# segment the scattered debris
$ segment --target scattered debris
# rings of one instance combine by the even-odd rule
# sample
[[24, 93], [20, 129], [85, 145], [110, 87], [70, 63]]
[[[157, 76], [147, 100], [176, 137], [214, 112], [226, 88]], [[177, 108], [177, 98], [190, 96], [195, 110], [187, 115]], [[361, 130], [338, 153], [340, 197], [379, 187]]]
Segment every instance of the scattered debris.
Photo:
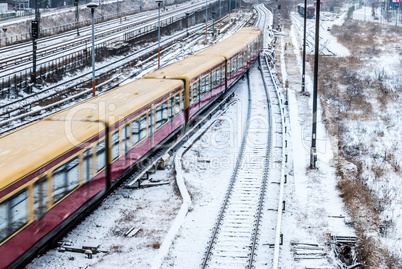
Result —
[[349, 268], [356, 268], [360, 266], [360, 264], [355, 262], [357, 261], [355, 250], [355, 246], [358, 239], [354, 236], [341, 236], [331, 235], [332, 240], [331, 245], [336, 257]]
[[318, 244], [306, 243], [296, 243], [294, 242], [290, 244], [294, 247], [292, 247], [292, 251], [294, 252], [294, 260], [309, 259], [321, 259], [326, 257], [327, 253], [324, 247], [319, 246]]
[[[70, 252], [83, 253], [87, 255], [87, 258], [92, 259], [92, 254], [97, 254], [101, 252], [104, 253], [108, 253], [107, 251], [99, 250], [100, 245], [96, 246], [83, 246], [80, 248], [71, 246], [72, 243], [70, 242], [63, 242], [63, 241], [58, 243], [58, 248], [56, 249], [60, 252], [66, 252], [66, 251]], [[74, 259], [68, 258], [71, 260], [75, 259], [72, 257]]]
[[135, 226], [134, 226], [128, 230], [124, 235], [124, 236], [129, 237], [127, 236], [133, 237], [142, 229], [140, 228], [135, 228]]

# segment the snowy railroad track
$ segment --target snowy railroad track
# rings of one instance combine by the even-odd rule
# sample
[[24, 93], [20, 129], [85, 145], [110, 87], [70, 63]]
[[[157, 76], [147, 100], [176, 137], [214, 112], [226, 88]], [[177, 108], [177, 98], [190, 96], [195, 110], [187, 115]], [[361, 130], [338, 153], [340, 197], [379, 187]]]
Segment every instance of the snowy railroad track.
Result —
[[[283, 132], [278, 130], [282, 130], [283, 123], [281, 110], [277, 95], [272, 95], [277, 91], [266, 61], [263, 61], [261, 77], [252, 79], [252, 86], [249, 79], [249, 107], [246, 124], [238, 157], [223, 204], [209, 242], [202, 266], [204, 268], [250, 268], [263, 266], [272, 263], [274, 252], [270, 246], [274, 244], [277, 226], [278, 210], [276, 206], [280, 206], [279, 212], [282, 212], [282, 204], [279, 200], [281, 173], [282, 168], [278, 169], [284, 165], [282, 142]], [[256, 86], [257, 81], [265, 86]], [[261, 79], [268, 80], [261, 83]]]
[[[92, 90], [88, 87], [92, 72], [88, 71], [86, 74], [79, 76], [67, 81], [42, 90], [1, 106], [0, 109], [0, 135], [23, 126], [27, 124], [43, 118], [70, 105], [78, 100], [83, 100], [91, 96]], [[107, 64], [96, 70], [96, 79], [101, 78], [112, 77], [102, 83], [97, 85], [97, 92], [104, 92], [117, 86], [124, 81], [120, 74], [124, 73], [134, 65], [140, 58], [146, 58], [156, 45], [138, 50], [136, 54]], [[187, 37], [185, 32], [165, 38], [161, 43], [164, 48], [162, 54], [163, 65], [170, 64], [172, 60], [164, 60], [164, 54], [167, 58], [177, 60], [183, 56], [183, 50], [178, 48], [183, 43], [191, 46], [204, 37], [197, 34], [206, 26], [200, 24], [192, 28], [192, 33]], [[156, 56], [156, 55], [141, 62], [141, 70], [135, 69], [128, 75], [128, 79], [151, 70], [155, 67]], [[247, 17], [245, 21], [236, 24], [230, 31], [237, 31], [251, 18]], [[127, 78], [127, 75], [122, 76]]]
[[[152, 12], [146, 12], [144, 15], [140, 14], [129, 15], [125, 23], [116, 23], [117, 19], [111, 22], [107, 21], [96, 25], [95, 39], [98, 46], [99, 39], [105, 39], [101, 42], [110, 42], [116, 40], [120, 40], [127, 34], [134, 34], [139, 35], [139, 31], [149, 30], [148, 32], [157, 28], [157, 20], [158, 16], [156, 10]], [[66, 50], [71, 50], [79, 47], [80, 50], [87, 49], [87, 43], [91, 43], [91, 25], [81, 28], [81, 36], [76, 38], [75, 34], [71, 35], [75, 31], [70, 31], [70, 41], [63, 38], [66, 34], [57, 35], [59, 38], [51, 37], [37, 39], [40, 43], [37, 52], [38, 61], [40, 58], [59, 57], [66, 54]], [[15, 45], [11, 48], [5, 47], [0, 50], [3, 53], [12, 53], [9, 56], [0, 60], [0, 69], [3, 76], [6, 71], [15, 69], [15, 67], [24, 63], [32, 61], [32, 45], [28, 42], [19, 45]], [[186, 6], [170, 11], [165, 12], [161, 14], [161, 20], [162, 26], [179, 18], [185, 17], [185, 12], [190, 12], [194, 10], [195, 6], [191, 6]], [[19, 69], [18, 72], [24, 71], [33, 67], [26, 65], [23, 70]], [[202, 7], [202, 3], [196, 6], [198, 8]], [[20, 53], [14, 53], [17, 49]], [[75, 53], [76, 51], [70, 52]], [[26, 51], [21, 51], [23, 49]]]

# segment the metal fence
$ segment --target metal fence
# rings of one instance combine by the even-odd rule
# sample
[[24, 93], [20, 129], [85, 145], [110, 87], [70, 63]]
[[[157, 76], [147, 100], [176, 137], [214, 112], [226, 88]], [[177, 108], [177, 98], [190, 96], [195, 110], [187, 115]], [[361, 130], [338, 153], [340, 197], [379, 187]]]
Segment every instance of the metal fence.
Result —
[[[0, 42], [0, 47], [4, 46], [18, 43], [28, 41], [30, 40], [30, 32], [25, 33], [18, 35], [8, 35], [4, 33], [1, 33]], [[70, 30], [74, 30], [78, 25], [74, 22], [67, 24], [44, 29], [41, 26], [40, 35], [41, 37], [48, 36], [56, 34]], [[95, 19], [95, 23], [99, 23], [105, 21], [106, 21], [120, 17], [125, 17], [123, 16], [131, 15], [131, 12], [124, 12], [108, 16], [99, 17]], [[91, 20], [89, 19], [87, 20], [83, 20], [79, 22], [79, 27], [87, 26], [91, 24]]]

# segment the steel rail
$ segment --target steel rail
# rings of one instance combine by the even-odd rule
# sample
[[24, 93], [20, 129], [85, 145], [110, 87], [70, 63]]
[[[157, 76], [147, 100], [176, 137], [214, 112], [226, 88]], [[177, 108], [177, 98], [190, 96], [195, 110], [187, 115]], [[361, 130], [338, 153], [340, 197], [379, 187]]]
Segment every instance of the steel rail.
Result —
[[[42, 95], [47, 92], [58, 88], [63, 85], [73, 83], [75, 81], [89, 76], [92, 72], [87, 72], [87, 73], [51, 87], [29, 95], [23, 98], [2, 106], [0, 108], [4, 110], [0, 115], [0, 118], [8, 115], [11, 117], [12, 112], [21, 111], [25, 111], [34, 104], [43, 100], [63, 94], [64, 94], [72, 89], [88, 83], [89, 79], [74, 85], [50, 95], [48, 95], [41, 99], [23, 105], [18, 107], [7, 110], [6, 107], [10, 107], [30, 98], [34, 98], [35, 96]], [[0, 135], [32, 122], [43, 118], [54, 112], [54, 111], [47, 113], [41, 113], [45, 110], [60, 106], [65, 103], [83, 97], [93, 90], [91, 89], [72, 96], [47, 106], [41, 108], [40, 110], [32, 111], [19, 115], [13, 117], [7, 120], [0, 122], [0, 126], [4, 126], [18, 120], [38, 114], [42, 114], [41, 116], [24, 122], [7, 129], [5, 128], [0, 131]], [[114, 65], [119, 64], [119, 68], [113, 71], [124, 69], [142, 56], [138, 54], [129, 58], [123, 58], [114, 62], [97, 69], [97, 77], [101, 77], [108, 73], [108, 71], [99, 74], [100, 70], [109, 68]], [[187, 37], [186, 38], [184, 33], [176, 36], [166, 38], [162, 43], [169, 46], [182, 37], [185, 39], [188, 38], [190, 39], [197, 35], [197, 33], [204, 25], [200, 25], [192, 30], [192, 34]], [[101, 88], [120, 76], [118, 76], [96, 86], [97, 88]], [[150, 56], [146, 62], [147, 64], [146, 68], [150, 67], [151, 63], [156, 56]], [[149, 54], [149, 48], [145, 48], [139, 52], [143, 52], [145, 54]], [[106, 90], [107, 91], [119, 85], [118, 83]], [[168, 50], [169, 48], [163, 49]]]
[[264, 60], [268, 68], [269, 73], [273, 82], [275, 90], [278, 100], [278, 104], [280, 109], [281, 117], [282, 144], [282, 163], [281, 167], [280, 186], [280, 190], [278, 202], [277, 213], [277, 221], [275, 231], [276, 231], [275, 238], [274, 250], [273, 269], [277, 269], [279, 264], [279, 249], [281, 238], [281, 225], [283, 209], [284, 185], [285, 163], [285, 135], [286, 133], [285, 126], [284, 109], [282, 103], [283, 98], [280, 98], [280, 93], [279, 91], [271, 70], [269, 67], [269, 62], [267, 57], [265, 55]]
[[[132, 28], [140, 26], [139, 28], [145, 24], [154, 20], [158, 17], [154, 15], [150, 17], [148, 15], [145, 20], [141, 19], [138, 19], [122, 26], [123, 25], [118, 25], [110, 29], [102, 30], [95, 35], [95, 39], [99, 39], [107, 36], [119, 34], [123, 32]], [[69, 41], [65, 41], [61, 44], [52, 45], [42, 49], [38, 49], [37, 54], [38, 58], [57, 52], [64, 50], [68, 48], [72, 48], [86, 43], [92, 38], [83, 36], [77, 39]], [[9, 57], [5, 59], [0, 61], [0, 69], [4, 69], [7, 65], [17, 65], [24, 62], [31, 60], [32, 56], [32, 52], [27, 52], [16, 57]], [[176, 15], [176, 13], [180, 12], [187, 11], [188, 8], [180, 8], [182, 9], [166, 12], [161, 16], [164, 20], [168, 20], [177, 17], [176, 19], [181, 19], [187, 16], [183, 13]], [[12, 67], [1, 71], [4, 72], [14, 68]], [[191, 6], [192, 10], [195, 8]], [[18, 71], [21, 72], [21, 70]]]
[[[226, 207], [229, 202], [230, 197], [236, 181], [239, 168], [241, 167], [241, 163], [243, 158], [243, 154], [246, 146], [247, 133], [249, 129], [250, 121], [249, 121], [251, 113], [251, 90], [248, 86], [248, 104], [246, 120], [246, 124], [243, 130], [242, 140], [241, 145], [233, 172], [229, 183], [228, 190], [227, 190], [220, 210], [218, 216], [217, 222], [213, 230], [211, 238], [209, 242], [205, 256], [203, 260], [202, 268], [206, 268], [215, 242], [216, 237], [220, 228], [224, 215]], [[249, 78], [247, 74], [248, 85], [249, 87]]]

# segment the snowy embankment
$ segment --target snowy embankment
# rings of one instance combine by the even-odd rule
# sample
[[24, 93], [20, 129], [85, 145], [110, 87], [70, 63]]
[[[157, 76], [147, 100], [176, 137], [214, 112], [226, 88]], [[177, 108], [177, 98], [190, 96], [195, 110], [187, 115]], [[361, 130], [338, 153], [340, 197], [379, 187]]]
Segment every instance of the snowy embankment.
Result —
[[[401, 136], [400, 121], [402, 76], [396, 70], [401, 70], [401, 32], [399, 28], [364, 22], [345, 21], [344, 25], [332, 26], [329, 32], [334, 35], [333, 40], [338, 39], [350, 52], [349, 56], [342, 53], [336, 57], [322, 57], [319, 62], [319, 94], [323, 110], [318, 114], [323, 116], [335, 155], [333, 162], [337, 169], [337, 186], [341, 191], [346, 207], [354, 222], [354, 226], [360, 238], [358, 252], [358, 258], [368, 266], [398, 268], [402, 255], [401, 244], [402, 233], [401, 229], [402, 203], [400, 192], [401, 176], [401, 151]], [[318, 137], [322, 138], [322, 132], [318, 131]], [[298, 36], [302, 36], [300, 29]]]

